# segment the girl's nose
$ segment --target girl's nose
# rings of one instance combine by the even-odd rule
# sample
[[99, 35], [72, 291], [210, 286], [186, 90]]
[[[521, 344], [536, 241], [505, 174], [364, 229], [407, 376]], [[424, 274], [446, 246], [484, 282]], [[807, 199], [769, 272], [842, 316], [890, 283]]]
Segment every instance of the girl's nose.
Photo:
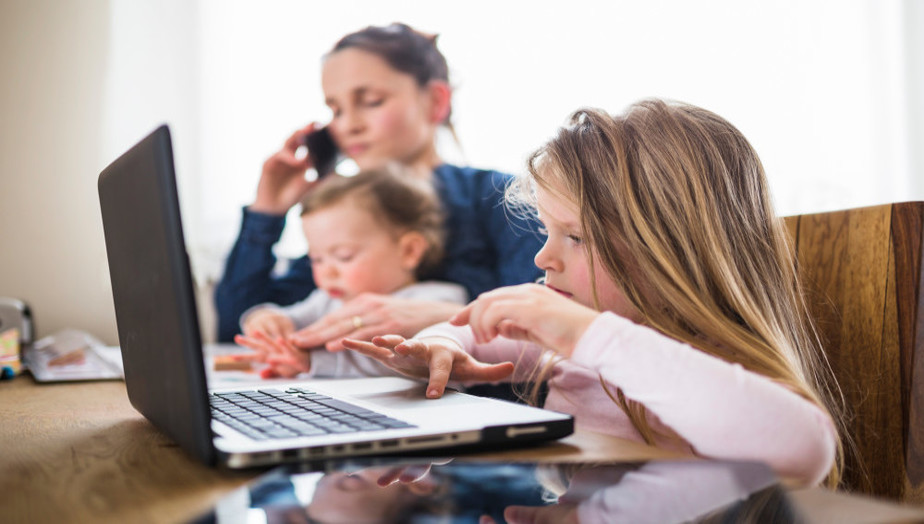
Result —
[[560, 271], [562, 266], [559, 258], [555, 255], [553, 250], [548, 241], [546, 242], [534, 257], [534, 264], [540, 269], [544, 271]]

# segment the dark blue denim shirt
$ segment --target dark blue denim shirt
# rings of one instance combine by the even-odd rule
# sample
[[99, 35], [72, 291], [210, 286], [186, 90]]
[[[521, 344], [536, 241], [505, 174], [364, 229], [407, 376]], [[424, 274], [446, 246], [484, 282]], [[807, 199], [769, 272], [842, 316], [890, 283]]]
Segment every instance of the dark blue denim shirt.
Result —
[[[499, 172], [444, 164], [435, 169], [433, 182], [446, 212], [447, 247], [444, 263], [430, 278], [458, 283], [466, 288], [471, 298], [496, 287], [536, 281], [542, 274], [532, 261], [545, 239], [538, 232], [538, 222], [515, 217], [504, 205], [504, 190], [512, 176]], [[284, 275], [273, 275], [276, 259], [271, 249], [281, 236], [286, 217], [252, 212], [244, 208], [241, 231], [227, 259], [223, 276], [216, 289], [215, 301], [218, 317], [218, 341], [229, 342], [239, 331], [239, 317], [245, 310], [257, 304], [268, 302], [287, 306], [304, 298], [316, 288], [307, 256], [291, 260]]]

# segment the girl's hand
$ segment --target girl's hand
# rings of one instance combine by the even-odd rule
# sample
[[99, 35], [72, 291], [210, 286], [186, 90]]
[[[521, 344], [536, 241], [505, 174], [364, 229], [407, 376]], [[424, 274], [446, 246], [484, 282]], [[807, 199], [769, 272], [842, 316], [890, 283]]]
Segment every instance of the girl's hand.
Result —
[[482, 294], [450, 319], [450, 323], [457, 326], [470, 325], [477, 343], [485, 343], [500, 335], [512, 339], [529, 341], [553, 350], [566, 357], [571, 355], [577, 342], [599, 313], [544, 286], [536, 284], [524, 284], [496, 289]]
[[325, 346], [327, 350], [336, 352], [345, 349], [341, 341], [345, 337], [367, 341], [378, 335], [389, 334], [397, 334], [406, 337], [411, 337], [426, 327], [445, 321], [461, 309], [461, 305], [443, 302], [396, 298], [391, 296], [368, 293], [364, 293], [349, 301], [342, 307], [326, 315], [315, 323], [292, 334], [290, 338], [295, 345], [305, 349]]
[[305, 179], [305, 172], [312, 165], [307, 154], [303, 157], [297, 156], [296, 152], [304, 143], [304, 136], [315, 129], [316, 125], [312, 123], [294, 132], [286, 141], [282, 148], [265, 161], [261, 177], [258, 184], [256, 200], [248, 207], [252, 211], [277, 215], [283, 215], [304, 197], [315, 183]]
[[514, 363], [487, 364], [476, 360], [462, 349], [457, 343], [448, 339], [434, 337], [425, 339], [406, 339], [397, 335], [375, 336], [371, 343], [352, 339], [343, 339], [343, 346], [378, 360], [390, 368], [410, 377], [429, 379], [426, 395], [429, 399], [441, 397], [449, 380], [489, 382], [500, 380], [513, 373]]
[[309, 352], [300, 350], [296, 347], [283, 336], [271, 337], [259, 331], [250, 336], [237, 335], [234, 340], [239, 344], [255, 350], [255, 354], [238, 356], [238, 360], [247, 360], [265, 363], [269, 366], [262, 370], [260, 374], [262, 378], [274, 378], [278, 377], [291, 378], [301, 373], [310, 371], [311, 360]]
[[280, 337], [284, 337], [294, 332], [295, 328], [293, 321], [287, 316], [271, 308], [262, 308], [252, 312], [245, 318], [242, 326], [244, 335], [250, 337], [254, 336], [257, 332], [262, 333], [273, 339]]

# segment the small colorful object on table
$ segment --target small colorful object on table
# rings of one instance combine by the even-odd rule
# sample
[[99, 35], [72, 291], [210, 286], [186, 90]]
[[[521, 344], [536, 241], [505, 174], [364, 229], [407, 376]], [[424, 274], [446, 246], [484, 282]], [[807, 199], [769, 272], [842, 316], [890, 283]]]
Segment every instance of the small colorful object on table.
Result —
[[8, 379], [12, 378], [21, 371], [20, 344], [20, 334], [18, 328], [12, 328], [0, 333], [0, 379]]

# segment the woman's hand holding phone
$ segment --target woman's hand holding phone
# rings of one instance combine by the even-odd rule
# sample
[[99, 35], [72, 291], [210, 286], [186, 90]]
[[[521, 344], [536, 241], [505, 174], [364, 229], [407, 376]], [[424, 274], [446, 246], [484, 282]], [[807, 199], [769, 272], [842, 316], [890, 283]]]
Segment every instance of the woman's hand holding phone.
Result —
[[294, 132], [286, 141], [283, 147], [265, 161], [261, 177], [258, 186], [256, 199], [249, 207], [250, 211], [279, 215], [284, 215], [292, 207], [299, 202], [310, 189], [314, 183], [305, 179], [305, 172], [312, 166], [310, 155], [301, 156], [297, 154], [299, 148], [304, 145], [306, 135], [320, 128], [317, 124], [312, 123]]

